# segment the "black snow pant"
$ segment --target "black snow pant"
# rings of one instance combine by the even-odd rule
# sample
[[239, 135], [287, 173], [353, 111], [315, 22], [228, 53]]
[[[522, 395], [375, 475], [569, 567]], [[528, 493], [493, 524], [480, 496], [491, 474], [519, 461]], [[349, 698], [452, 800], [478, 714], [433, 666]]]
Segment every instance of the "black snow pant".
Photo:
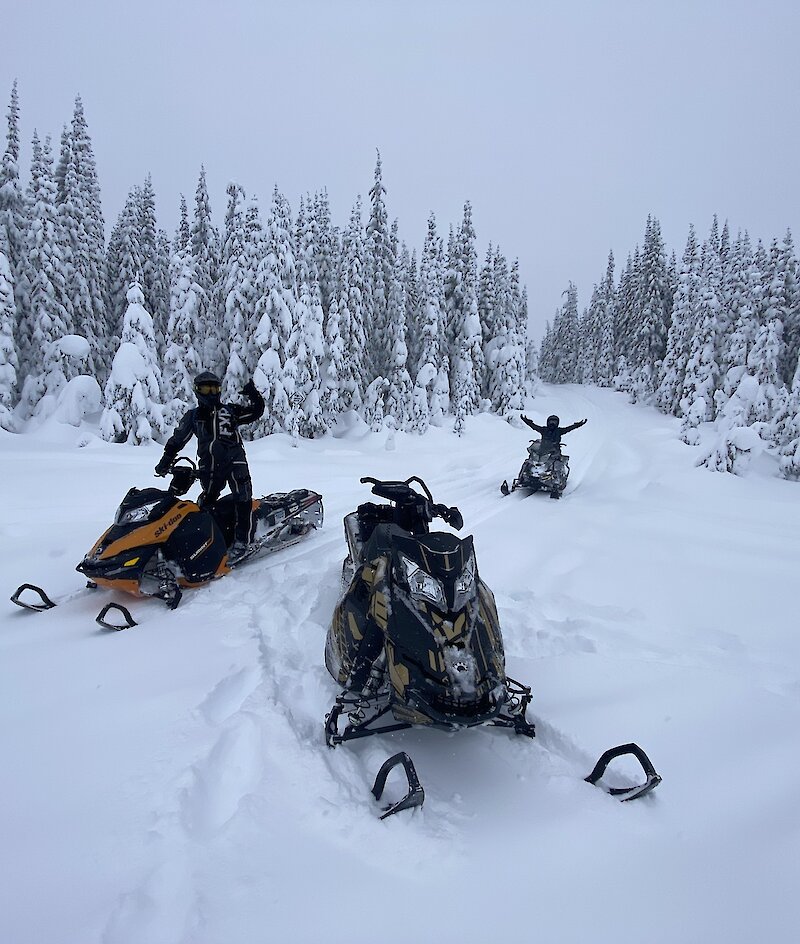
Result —
[[235, 503], [234, 542], [249, 543], [252, 524], [252, 484], [244, 449], [240, 446], [227, 451], [226, 455], [214, 458], [213, 466], [201, 465], [199, 471], [201, 484], [206, 502], [216, 501], [227, 484]]

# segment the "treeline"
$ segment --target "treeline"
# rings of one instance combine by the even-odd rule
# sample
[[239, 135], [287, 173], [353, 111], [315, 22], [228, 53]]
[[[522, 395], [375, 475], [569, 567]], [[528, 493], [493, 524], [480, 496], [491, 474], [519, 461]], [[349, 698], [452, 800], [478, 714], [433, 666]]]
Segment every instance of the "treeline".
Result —
[[236, 396], [251, 375], [268, 402], [256, 436], [281, 431], [312, 438], [333, 427], [339, 414], [354, 409], [376, 430], [384, 425], [420, 432], [450, 413], [461, 433], [466, 415], [489, 408], [506, 417], [523, 407], [527, 370], [535, 364], [535, 350], [527, 342], [527, 299], [517, 265], [492, 246], [479, 268], [471, 206], [467, 201], [460, 224], [443, 240], [432, 214], [419, 256], [401, 240], [397, 221], [389, 223], [379, 154], [366, 209], [358, 197], [345, 227], [334, 226], [325, 190], [303, 198], [295, 215], [277, 186], [265, 221], [258, 202], [238, 184], [230, 184], [222, 233], [213, 223], [204, 170], [200, 172], [192, 207], [180, 198], [180, 223], [172, 241], [158, 225], [151, 177], [131, 190], [106, 246], [98, 176], [82, 103], [78, 97], [71, 124], [63, 129], [57, 161], [50, 141], [34, 134], [29, 183], [23, 190], [19, 169], [19, 103], [15, 82], [8, 111], [7, 144], [0, 169], [0, 426], [14, 432], [54, 413], [72, 416], [103, 407], [101, 431], [106, 439], [136, 443], [162, 438], [178, 416], [193, 403], [191, 377], [205, 369], [222, 376], [226, 397]]
[[[559, 383], [594, 383], [627, 391], [633, 401], [645, 402], [682, 419], [681, 434], [686, 443], [706, 443], [701, 463], [721, 471], [736, 471], [750, 455], [763, 449], [777, 454], [785, 477], [800, 478], [800, 290], [797, 260], [790, 231], [766, 247], [760, 240], [754, 247], [746, 232], [732, 239], [727, 222], [720, 231], [716, 216], [708, 236], [701, 244], [691, 226], [681, 262], [667, 256], [658, 221], [649, 217], [642, 246], [629, 255], [618, 283], [611, 254], [604, 277], [594, 287], [588, 307], [579, 315], [576, 289], [572, 282], [542, 341], [539, 369], [543, 380]], [[713, 437], [700, 437], [703, 424], [712, 424]]]

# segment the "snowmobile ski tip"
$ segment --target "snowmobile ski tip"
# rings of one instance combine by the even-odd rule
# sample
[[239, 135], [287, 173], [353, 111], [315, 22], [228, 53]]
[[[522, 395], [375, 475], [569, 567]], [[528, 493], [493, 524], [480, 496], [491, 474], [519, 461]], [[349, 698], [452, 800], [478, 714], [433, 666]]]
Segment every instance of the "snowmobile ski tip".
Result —
[[[33, 611], [42, 612], [55, 607], [56, 603], [50, 599], [43, 589], [35, 585], [28, 583], [20, 585], [10, 599], [12, 602], [21, 607]], [[41, 602], [37, 603], [20, 599], [21, 594], [27, 590], [31, 591], [39, 596]]]
[[377, 774], [372, 790], [373, 795], [377, 801], [381, 799], [388, 775], [395, 766], [402, 765], [408, 784], [408, 792], [401, 800], [384, 808], [384, 813], [380, 816], [382, 820], [398, 812], [423, 805], [425, 796], [424, 791], [420, 783], [412, 760], [406, 752], [399, 752], [384, 762]]
[[[103, 607], [96, 619], [97, 623], [107, 629], [118, 631], [134, 627], [138, 625], [131, 615], [129, 610], [121, 604], [110, 602]], [[120, 625], [106, 621], [106, 617], [111, 610], [120, 612], [125, 621], [125, 625]]]
[[612, 760], [620, 756], [631, 755], [636, 757], [645, 772], [646, 778], [644, 783], [630, 788], [608, 787], [603, 787], [610, 795], [619, 797], [622, 802], [632, 800], [643, 796], [655, 789], [661, 782], [662, 778], [656, 771], [647, 754], [636, 743], [629, 743], [609, 749], [602, 754], [594, 768], [585, 781], [596, 786]]

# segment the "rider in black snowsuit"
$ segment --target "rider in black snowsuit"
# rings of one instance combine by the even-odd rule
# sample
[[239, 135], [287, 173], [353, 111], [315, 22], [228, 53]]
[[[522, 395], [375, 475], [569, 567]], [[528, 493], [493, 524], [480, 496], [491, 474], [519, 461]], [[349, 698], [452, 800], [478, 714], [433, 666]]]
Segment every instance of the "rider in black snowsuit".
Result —
[[584, 419], [564, 428], [559, 426], [560, 418], [556, 415], [551, 415], [547, 418], [546, 426], [540, 426], [522, 414], [521, 420], [540, 434], [542, 439], [539, 452], [542, 457], [552, 454], [560, 455], [561, 437], [566, 434], [582, 426], [588, 421]]
[[155, 469], [156, 475], [166, 475], [176, 457], [193, 435], [197, 437], [197, 452], [199, 463], [199, 476], [203, 491], [198, 501], [201, 507], [215, 502], [227, 483], [235, 500], [235, 520], [234, 540], [228, 558], [232, 562], [244, 552], [249, 542], [252, 507], [252, 485], [239, 427], [256, 421], [263, 415], [265, 407], [264, 399], [251, 379], [242, 391], [250, 402], [248, 406], [230, 403], [221, 403], [221, 382], [213, 373], [203, 372], [194, 379], [194, 389], [199, 406], [185, 413], [165, 446], [163, 455]]

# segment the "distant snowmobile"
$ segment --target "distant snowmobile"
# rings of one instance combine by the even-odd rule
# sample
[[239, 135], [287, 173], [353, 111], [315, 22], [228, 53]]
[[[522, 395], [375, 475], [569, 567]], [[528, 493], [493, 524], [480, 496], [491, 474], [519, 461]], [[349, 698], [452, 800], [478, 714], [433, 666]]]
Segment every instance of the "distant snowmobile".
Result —
[[[372, 492], [393, 504], [364, 503], [343, 519], [348, 551], [342, 574], [345, 591], [335, 609], [326, 639], [325, 664], [330, 674], [344, 688], [325, 719], [326, 742], [331, 748], [352, 739], [423, 725], [450, 730], [486, 724], [508, 727], [518, 734], [535, 737], [535, 725], [525, 717], [532, 690], [506, 675], [503, 643], [493, 593], [479, 577], [472, 536], [461, 539], [447, 532], [430, 533], [429, 524], [437, 516], [459, 531], [464, 523], [459, 509], [435, 503], [425, 483], [416, 476], [403, 481], [382, 481], [367, 477], [360, 482], [372, 484]], [[411, 758], [403, 751], [386, 761], [376, 779], [372, 794], [379, 800], [390, 769], [402, 763], [408, 782], [408, 794], [384, 812], [384, 817], [422, 804], [424, 795]], [[648, 777], [645, 784], [616, 792], [630, 800], [653, 790], [661, 780], [643, 751], [635, 745], [625, 745], [605, 753], [587, 780], [596, 784], [610, 760], [625, 753], [637, 755]], [[342, 714], [347, 719], [343, 731], [338, 730]]]
[[541, 440], [531, 440], [528, 451], [528, 457], [523, 463], [519, 473], [509, 489], [507, 480], [504, 480], [500, 488], [503, 495], [508, 495], [512, 491], [522, 488], [536, 492], [541, 490], [549, 492], [551, 498], [558, 500], [565, 489], [569, 474], [569, 457], [558, 451], [541, 452]]
[[[203, 510], [194, 502], [181, 498], [197, 479], [197, 468], [192, 460], [181, 456], [170, 467], [172, 478], [168, 488], [130, 489], [117, 510], [114, 521], [76, 568], [89, 579], [89, 587], [101, 586], [143, 596], [159, 597], [172, 609], [178, 606], [184, 590], [197, 587], [260, 555], [295, 543], [323, 522], [322, 497], [315, 492], [305, 489], [273, 494], [254, 500], [250, 541], [247, 551], [232, 566], [228, 560], [228, 550], [233, 539], [235, 513], [231, 496], [225, 496]], [[40, 588], [25, 583], [12, 597], [12, 601], [29, 609], [43, 610], [55, 605]], [[20, 597], [26, 589], [40, 595], [40, 601], [32, 603]], [[130, 625], [135, 625], [124, 607], [112, 603], [110, 607], [126, 614]], [[103, 622], [108, 606], [97, 620], [110, 628], [122, 628]]]

